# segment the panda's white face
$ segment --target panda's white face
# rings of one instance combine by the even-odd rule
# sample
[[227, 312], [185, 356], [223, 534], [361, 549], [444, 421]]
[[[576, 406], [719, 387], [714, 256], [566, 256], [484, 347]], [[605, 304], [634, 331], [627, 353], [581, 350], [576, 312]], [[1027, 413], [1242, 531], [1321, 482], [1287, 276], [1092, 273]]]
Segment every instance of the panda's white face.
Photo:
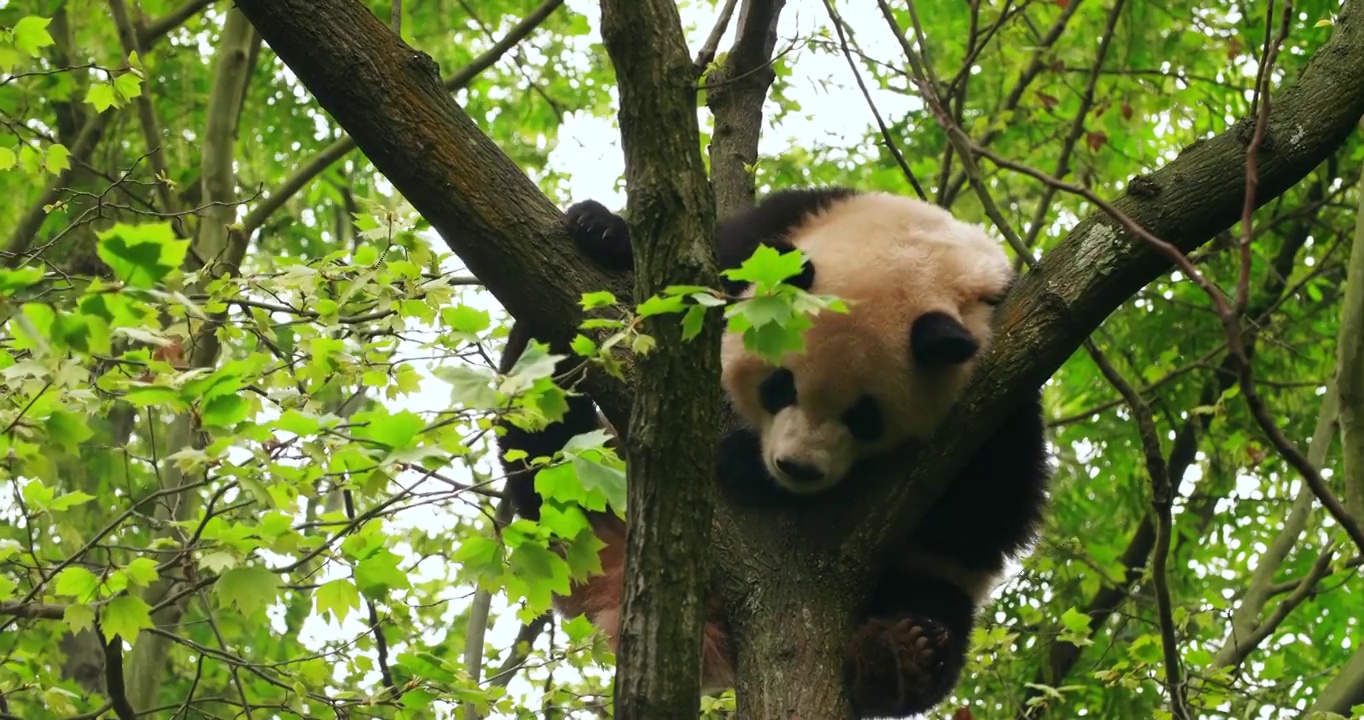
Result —
[[764, 465], [778, 484], [794, 493], [815, 493], [840, 483], [857, 460], [894, 449], [910, 438], [928, 438], [961, 394], [980, 355], [990, 344], [993, 307], [1006, 290], [1013, 273], [1003, 249], [979, 228], [959, 221], [937, 206], [895, 195], [876, 193], [846, 197], [812, 218], [786, 238], [814, 264], [813, 293], [835, 295], [847, 301], [849, 313], [818, 313], [805, 336], [805, 352], [786, 356], [777, 368], [745, 349], [740, 335], [728, 333], [722, 344], [722, 384], [739, 413], [760, 433]]

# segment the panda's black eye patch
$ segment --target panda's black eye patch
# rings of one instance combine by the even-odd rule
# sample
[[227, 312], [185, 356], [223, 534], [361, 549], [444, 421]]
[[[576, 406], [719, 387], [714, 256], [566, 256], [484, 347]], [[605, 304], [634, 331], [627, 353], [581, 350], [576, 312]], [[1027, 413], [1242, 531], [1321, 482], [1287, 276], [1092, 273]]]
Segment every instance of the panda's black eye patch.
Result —
[[774, 415], [782, 409], [795, 404], [797, 396], [793, 373], [785, 368], [780, 368], [763, 380], [758, 389], [760, 403], [765, 411]]
[[845, 412], [842, 420], [856, 440], [871, 441], [877, 439], [883, 433], [883, 421], [879, 405], [872, 397], [864, 395]]

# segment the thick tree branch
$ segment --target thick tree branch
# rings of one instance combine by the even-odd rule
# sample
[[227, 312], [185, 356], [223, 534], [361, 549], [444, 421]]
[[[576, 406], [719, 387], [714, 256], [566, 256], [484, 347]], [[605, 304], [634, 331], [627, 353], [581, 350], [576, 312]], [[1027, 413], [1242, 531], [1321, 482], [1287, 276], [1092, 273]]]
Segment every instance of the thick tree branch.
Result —
[[[297, 169], [253, 208], [243, 220], [244, 233], [248, 237], [261, 227], [268, 218], [310, 182], [332, 165], [357, 147], [355, 140], [348, 136], [335, 141], [320, 151]], [[466, 86], [483, 71], [495, 64], [513, 48], [536, 29], [556, 10], [563, 4], [563, 0], [546, 0], [541, 6], [508, 31], [503, 38], [449, 77], [444, 83], [446, 90], [453, 92]]]
[[1347, 510], [1356, 518], [1364, 518], [1364, 175], [1358, 186], [1359, 201], [1353, 242], [1342, 300], [1338, 339], [1337, 391], [1339, 399], [1339, 420], [1341, 437], [1344, 492]]
[[[655, 349], [637, 360], [638, 376], [630, 420], [628, 455], [628, 533], [615, 695], [616, 717], [627, 720], [695, 718], [699, 710], [701, 641], [710, 581], [707, 547], [713, 504], [714, 453], [696, 450], [715, 447], [720, 417], [719, 348], [723, 320], [712, 313], [697, 336], [684, 344], [676, 316], [645, 318], [643, 330], [661, 340]], [[634, 260], [635, 300], [639, 303], [673, 285], [719, 286], [712, 245], [715, 202], [699, 150], [695, 78], [676, 5], [670, 0], [602, 0], [602, 38], [616, 71], [620, 97], [619, 112]]]
[[[265, 40], [313, 94], [320, 104], [354, 139], [372, 163], [430, 223], [467, 266], [533, 338], [568, 341], [583, 316], [578, 301], [584, 291], [606, 289], [628, 298], [629, 286], [619, 278], [610, 277], [577, 252], [562, 226], [562, 214], [506, 155], [489, 140], [457, 105], [440, 81], [434, 61], [398, 39], [383, 22], [356, 0], [240, 0], [238, 6], [252, 21]], [[618, 428], [626, 428], [630, 403], [624, 383], [593, 372], [583, 385]]]
[[714, 116], [714, 131], [709, 146], [712, 180], [715, 186], [717, 216], [725, 217], [753, 203], [755, 196], [754, 179], [749, 168], [756, 164], [758, 143], [762, 128], [762, 108], [775, 74], [770, 65], [777, 38], [777, 27], [785, 0], [743, 0], [735, 40], [720, 71], [706, 78], [707, 104]]
[[1358, 648], [1337, 674], [1322, 691], [1315, 702], [1308, 708], [1307, 717], [1316, 712], [1332, 712], [1349, 717], [1351, 707], [1364, 702], [1364, 648]]

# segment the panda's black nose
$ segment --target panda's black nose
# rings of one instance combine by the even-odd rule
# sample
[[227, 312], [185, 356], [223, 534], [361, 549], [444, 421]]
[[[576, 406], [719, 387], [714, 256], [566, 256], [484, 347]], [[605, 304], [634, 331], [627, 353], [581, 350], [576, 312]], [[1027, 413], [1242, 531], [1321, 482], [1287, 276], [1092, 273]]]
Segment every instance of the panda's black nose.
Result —
[[791, 480], [802, 483], [814, 484], [823, 479], [824, 473], [822, 469], [815, 465], [797, 460], [783, 458], [775, 461], [777, 468]]

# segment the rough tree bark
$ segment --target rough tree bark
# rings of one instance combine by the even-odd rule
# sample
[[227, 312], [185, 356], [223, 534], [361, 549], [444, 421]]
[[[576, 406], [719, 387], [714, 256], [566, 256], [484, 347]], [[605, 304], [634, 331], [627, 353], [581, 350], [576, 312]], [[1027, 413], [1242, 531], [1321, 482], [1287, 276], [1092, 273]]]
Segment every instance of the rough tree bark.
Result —
[[[628, 435], [628, 528], [624, 595], [619, 637], [615, 713], [621, 720], [692, 719], [699, 713], [701, 641], [709, 583], [706, 540], [710, 531], [715, 455], [694, 449], [714, 447], [720, 414], [719, 351], [723, 317], [710, 311], [698, 336], [683, 344], [677, 315], [654, 316], [643, 321], [643, 330], [660, 341], [656, 348], [640, 358]], [[673, 285], [718, 286], [713, 246], [714, 200], [699, 149], [695, 77], [676, 6], [671, 0], [602, 0], [602, 36], [619, 80], [621, 126], [634, 262], [635, 301], [639, 303]]]
[[[847, 628], [852, 589], [864, 585], [881, 544], [910, 528], [992, 423], [1053, 373], [1105, 317], [1140, 288], [1169, 269], [1168, 260], [1107, 216], [1095, 214], [1080, 223], [1024, 277], [1000, 309], [1001, 337], [932, 448], [900, 452], [857, 489], [808, 514], [772, 515], [717, 506], [712, 551], [724, 576], [738, 635], [741, 709], [746, 717], [847, 717], [838, 680], [839, 640]], [[371, 161], [424, 216], [505, 307], [538, 338], [562, 338], [580, 317], [575, 302], [582, 292], [604, 288], [623, 293], [583, 258], [559, 229], [560, 214], [444, 93], [430, 58], [406, 45], [355, 0], [239, 0], [238, 5], [329, 114], [352, 135]], [[1276, 94], [1267, 125], [1272, 143], [1260, 153], [1258, 206], [1268, 202], [1297, 182], [1345, 140], [1364, 110], [1364, 1], [1351, 0], [1340, 12], [1332, 34], [1294, 85]], [[1179, 158], [1137, 182], [1113, 204], [1136, 222], [1187, 253], [1238, 221], [1244, 192], [1244, 157], [1250, 121], [1187, 149]], [[595, 375], [586, 385], [617, 429], [629, 424], [628, 384]], [[906, 483], [903, 468], [915, 468]], [[657, 127], [665, 137], [676, 129]]]

